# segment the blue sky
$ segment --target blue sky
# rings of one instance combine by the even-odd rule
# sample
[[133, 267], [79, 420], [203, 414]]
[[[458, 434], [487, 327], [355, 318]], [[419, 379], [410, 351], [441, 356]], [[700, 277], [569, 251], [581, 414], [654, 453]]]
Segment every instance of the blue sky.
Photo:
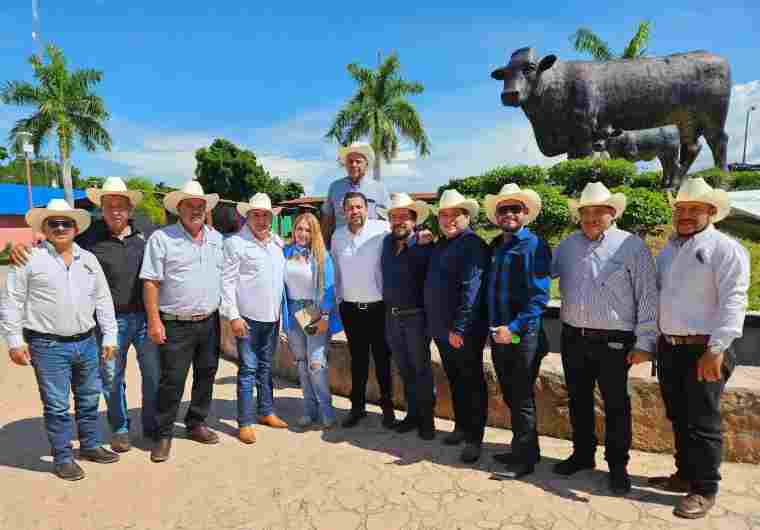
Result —
[[[752, 0], [712, 2], [696, 0], [663, 3], [647, 0], [614, 7], [610, 1], [562, 2], [526, 2], [510, 9], [504, 1], [473, 1], [443, 8], [440, 2], [387, 0], [379, 6], [344, 2], [305, 3], [257, 1], [38, 0], [41, 40], [61, 46], [73, 66], [103, 69], [106, 78], [97, 91], [106, 101], [113, 117], [107, 124], [115, 142], [111, 153], [75, 151], [74, 161], [86, 175], [144, 176], [176, 184], [193, 176], [195, 150], [222, 136], [253, 150], [272, 174], [302, 181], [309, 193], [323, 193], [331, 180], [342, 173], [335, 161], [335, 146], [322, 139], [336, 110], [355, 90], [344, 66], [350, 62], [375, 65], [378, 53], [399, 52], [404, 77], [424, 83], [425, 94], [413, 98], [432, 140], [432, 156], [419, 160], [407, 145], [398, 160], [384, 171], [391, 190], [432, 191], [451, 178], [475, 174], [502, 163], [554, 163], [539, 153], [523, 111], [500, 106], [499, 85], [488, 77], [513, 49], [530, 44], [541, 54], [554, 53], [564, 60], [581, 58], [571, 47], [568, 36], [580, 26], [590, 27], [608, 41], [613, 50], [621, 51], [640, 20], [649, 19], [655, 24], [649, 54], [658, 55], [704, 48], [725, 55], [731, 63], [735, 88], [728, 124], [730, 161], [740, 158], [747, 107], [760, 103], [760, 68], [757, 61], [760, 3]], [[37, 49], [32, 37], [32, 0], [4, 0], [0, 6], [0, 81], [32, 78], [26, 58]], [[11, 124], [23, 114], [18, 108], [0, 106], [0, 134], [4, 139]], [[756, 114], [749, 158], [760, 162], [760, 108]], [[704, 148], [698, 164], [709, 165], [709, 149]]]

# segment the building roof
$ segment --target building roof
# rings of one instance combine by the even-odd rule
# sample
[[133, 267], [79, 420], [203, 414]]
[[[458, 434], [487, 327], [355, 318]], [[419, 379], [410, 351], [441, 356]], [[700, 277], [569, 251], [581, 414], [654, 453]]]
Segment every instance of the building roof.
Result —
[[[0, 183], [0, 215], [24, 215], [29, 209], [28, 203], [27, 186], [23, 184]], [[32, 186], [33, 207], [45, 207], [51, 199], [58, 198], [64, 198], [64, 192], [63, 188], [56, 188], [41, 186]], [[73, 192], [75, 201], [86, 197], [84, 191], [75, 189]]]
[[756, 220], [760, 220], [760, 190], [745, 190], [739, 191], [728, 192], [733, 213], [752, 218]]

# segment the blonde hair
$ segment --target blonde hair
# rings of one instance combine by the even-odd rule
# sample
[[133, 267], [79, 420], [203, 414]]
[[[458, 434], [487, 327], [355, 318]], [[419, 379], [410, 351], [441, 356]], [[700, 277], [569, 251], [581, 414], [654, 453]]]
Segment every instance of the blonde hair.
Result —
[[[320, 225], [315, 215], [309, 212], [305, 212], [297, 216], [293, 224], [293, 239], [295, 243], [295, 232], [299, 224], [305, 222], [310, 229], [311, 237], [309, 248], [314, 265], [315, 279], [315, 285], [317, 296], [315, 303], [320, 303], [324, 292], [324, 265], [327, 252], [322, 235]], [[293, 254], [290, 259], [294, 259], [297, 254]]]

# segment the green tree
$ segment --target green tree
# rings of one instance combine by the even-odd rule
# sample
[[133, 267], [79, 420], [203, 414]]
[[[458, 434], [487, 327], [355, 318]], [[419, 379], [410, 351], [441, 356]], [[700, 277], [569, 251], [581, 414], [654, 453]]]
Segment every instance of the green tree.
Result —
[[628, 59], [642, 57], [646, 54], [648, 44], [650, 39], [652, 24], [648, 21], [644, 21], [639, 24], [636, 32], [621, 55], [617, 56], [611, 52], [607, 43], [589, 29], [585, 28], [580, 28], [569, 37], [576, 51], [589, 54], [595, 59], [599, 61], [606, 61], [617, 58], [621, 58]]
[[156, 187], [150, 179], [139, 177], [135, 177], [127, 180], [127, 187], [131, 190], [139, 190], [143, 192], [143, 200], [137, 205], [136, 210], [140, 212], [150, 219], [154, 224], [161, 225], [166, 223], [165, 211], [163, 206], [162, 197], [155, 195]]
[[[54, 177], [57, 181], [61, 171], [60, 166], [57, 162], [49, 160], [36, 159], [31, 161], [31, 169], [32, 185], [49, 186]], [[0, 182], [26, 184], [25, 162], [23, 158], [18, 158], [8, 162], [6, 165], [0, 165]], [[70, 168], [75, 189], [81, 187], [80, 176], [80, 171], [75, 165]]]
[[66, 200], [73, 206], [73, 186], [70, 157], [76, 142], [89, 151], [95, 151], [98, 146], [110, 151], [112, 141], [103, 124], [109, 117], [103, 100], [92, 92], [93, 87], [102, 80], [103, 75], [101, 71], [90, 69], [69, 70], [63, 52], [50, 43], [46, 48], [47, 64], [39, 55], [32, 55], [29, 60], [34, 72], [35, 84], [23, 81], [8, 81], [0, 93], [0, 99], [7, 104], [36, 107], [36, 111], [29, 117], [18, 120], [9, 133], [9, 141], [15, 141], [18, 131], [30, 131], [36, 154], [51, 135], [57, 138], [59, 156], [63, 166], [63, 182]]
[[1, 162], [9, 158], [8, 151], [6, 147], [0, 146], [0, 162]]
[[554, 185], [563, 186], [565, 194], [572, 195], [580, 193], [588, 182], [600, 181], [609, 188], [622, 185], [629, 185], [633, 180], [637, 172], [635, 164], [623, 159], [615, 159], [609, 160], [584, 158], [562, 161], [549, 168], [548, 173], [549, 182]]
[[412, 105], [404, 96], [421, 94], [425, 88], [419, 83], [406, 81], [399, 76], [400, 63], [398, 57], [395, 53], [385, 59], [376, 70], [363, 67], [353, 62], [346, 67], [358, 86], [358, 90], [338, 113], [325, 138], [335, 140], [341, 145], [346, 146], [367, 136], [375, 154], [373, 173], [375, 180], [381, 180], [381, 159], [389, 163], [398, 155], [399, 143], [399, 135], [413, 143], [422, 157], [430, 154], [430, 142], [424, 130], [420, 116]]
[[641, 234], [654, 233], [659, 225], [665, 225], [671, 222], [672, 211], [665, 193], [659, 190], [652, 190], [645, 188], [632, 188], [625, 186], [610, 189], [614, 193], [623, 193], [626, 197], [626, 207], [622, 217], [618, 220], [617, 225], [623, 229]]
[[242, 149], [226, 139], [215, 139], [210, 147], [197, 150], [195, 155], [197, 163], [195, 173], [198, 181], [207, 193], [217, 193], [224, 199], [236, 201], [248, 201], [255, 192], [267, 193], [274, 204], [299, 197], [305, 192], [302, 185], [298, 183], [273, 177], [259, 164], [254, 153], [249, 150]]

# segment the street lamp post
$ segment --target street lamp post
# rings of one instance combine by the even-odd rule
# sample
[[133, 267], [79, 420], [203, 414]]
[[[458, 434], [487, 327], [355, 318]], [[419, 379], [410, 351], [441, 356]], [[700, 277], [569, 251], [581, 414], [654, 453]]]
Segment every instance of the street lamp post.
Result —
[[747, 111], [746, 118], [745, 130], [744, 145], [743, 151], [742, 164], [746, 164], [747, 149], [750, 120], [750, 113], [758, 108], [754, 105], [749, 107]]
[[29, 209], [34, 207], [33, 202], [31, 177], [30, 156], [34, 153], [34, 148], [31, 142], [32, 134], [26, 131], [19, 131], [17, 134], [17, 139], [19, 150], [23, 155], [25, 160], [27, 185]]

